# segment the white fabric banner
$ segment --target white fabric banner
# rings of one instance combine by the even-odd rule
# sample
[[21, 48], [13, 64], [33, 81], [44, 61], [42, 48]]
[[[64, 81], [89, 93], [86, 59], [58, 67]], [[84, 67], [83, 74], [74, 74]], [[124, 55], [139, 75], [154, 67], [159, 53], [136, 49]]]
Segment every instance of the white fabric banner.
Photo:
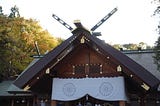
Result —
[[69, 101], [79, 99], [83, 97], [87, 94], [97, 99], [104, 100], [113, 101], [117, 101], [122, 100], [126, 101], [127, 99], [125, 92], [124, 78], [122, 77], [110, 77], [108, 78], [89, 78], [71, 79], [67, 79], [53, 78], [52, 91], [52, 100]]

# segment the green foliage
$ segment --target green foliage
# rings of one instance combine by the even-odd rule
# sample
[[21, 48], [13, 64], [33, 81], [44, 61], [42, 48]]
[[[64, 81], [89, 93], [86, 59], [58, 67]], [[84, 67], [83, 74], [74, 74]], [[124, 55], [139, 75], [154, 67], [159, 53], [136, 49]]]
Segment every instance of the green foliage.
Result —
[[153, 58], [154, 58], [154, 61], [156, 65], [157, 63], [157, 68], [159, 71], [160, 67], [160, 37], [158, 37], [158, 40], [156, 42], [156, 46], [154, 47], [155, 55]]
[[0, 15], [3, 15], [2, 5], [1, 7], [0, 5]]
[[[154, 59], [155, 64], [157, 65], [157, 69], [160, 70], [160, 36], [159, 36], [157, 41], [155, 42], [154, 53], [155, 51], [155, 56], [153, 57]], [[153, 15], [156, 16], [158, 16], [159, 18], [160, 14], [160, 6], [156, 6], [158, 7], [156, 8]], [[160, 34], [160, 19], [157, 27], [157, 31], [159, 35]], [[154, 0], [154, 3], [158, 3], [159, 5], [160, 1], [160, 0]]]
[[43, 54], [47, 51], [49, 51], [58, 45], [62, 42], [62, 39], [58, 38], [55, 38], [52, 36], [50, 34], [47, 30], [42, 30], [44, 29], [40, 26], [38, 21], [31, 19], [25, 19], [19, 15], [16, 15], [18, 10], [18, 8], [17, 7], [13, 7], [11, 10], [11, 14], [9, 16], [0, 14], [0, 74], [7, 78], [21, 73], [33, 59], [33, 58], [29, 56], [33, 55], [37, 55], [34, 43], [37, 42], [38, 42], [38, 44], [41, 54]]

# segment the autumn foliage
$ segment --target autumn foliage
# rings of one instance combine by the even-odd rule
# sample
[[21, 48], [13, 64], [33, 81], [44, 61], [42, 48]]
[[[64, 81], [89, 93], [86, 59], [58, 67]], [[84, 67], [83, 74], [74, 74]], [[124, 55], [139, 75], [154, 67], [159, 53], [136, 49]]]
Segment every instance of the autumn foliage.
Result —
[[9, 15], [5, 15], [3, 12], [2, 7], [0, 7], [0, 72], [1, 78], [9, 78], [10, 76], [14, 76], [20, 74], [27, 66], [33, 59], [32, 55], [37, 55], [36, 49], [35, 46], [35, 41], [36, 43], [37, 41], [40, 52], [42, 55], [47, 51], [49, 51], [58, 45], [62, 42], [62, 39], [60, 38], [56, 38], [52, 36], [51, 35], [48, 31], [43, 29], [40, 25], [39, 22], [33, 19], [25, 19], [22, 17], [20, 17], [19, 11], [17, 14], [18, 9], [16, 6], [11, 9], [11, 14]]

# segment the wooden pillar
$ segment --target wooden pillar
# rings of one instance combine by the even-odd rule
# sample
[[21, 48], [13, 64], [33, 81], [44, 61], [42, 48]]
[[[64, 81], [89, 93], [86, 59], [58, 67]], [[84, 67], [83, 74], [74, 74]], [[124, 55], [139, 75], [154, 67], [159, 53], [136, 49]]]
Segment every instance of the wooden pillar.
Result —
[[33, 96], [33, 106], [37, 106], [38, 102], [38, 100], [37, 96]]
[[36, 97], [34, 95], [33, 100], [33, 104], [31, 105], [36, 106]]
[[145, 101], [143, 95], [140, 99], [140, 106], [145, 106]]
[[11, 106], [14, 106], [14, 99], [11, 99]]
[[56, 100], [51, 100], [51, 106], [56, 106], [57, 105]]
[[119, 106], [125, 106], [125, 101], [119, 101]]
[[27, 99], [27, 106], [29, 106], [29, 99]]
[[31, 105], [36, 106], [35, 103], [36, 105], [35, 98], [34, 96], [33, 99], [33, 103], [32, 101], [33, 104]]

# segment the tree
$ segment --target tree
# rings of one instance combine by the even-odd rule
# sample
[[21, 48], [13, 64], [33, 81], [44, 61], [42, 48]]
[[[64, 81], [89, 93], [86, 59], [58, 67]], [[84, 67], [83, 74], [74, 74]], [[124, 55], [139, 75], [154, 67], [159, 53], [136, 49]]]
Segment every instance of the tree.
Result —
[[3, 10], [1, 5], [0, 8], [0, 15], [3, 15]]
[[62, 39], [61, 41], [60, 38], [56, 38], [51, 35], [48, 31], [43, 29], [39, 24], [39, 22], [33, 19], [25, 19], [19, 15], [17, 17], [17, 7], [15, 7], [11, 9], [11, 13], [8, 17], [7, 15], [0, 16], [0, 75], [4, 76], [6, 78], [10, 78], [8, 77], [13, 76], [21, 73], [28, 65], [33, 59], [31, 56], [37, 54], [36, 51], [35, 46], [35, 42], [38, 42], [38, 44], [41, 54], [43, 54], [47, 51], [49, 51], [61, 43]]
[[11, 8], [11, 12], [9, 16], [10, 18], [19, 17], [20, 17], [19, 9], [15, 4], [15, 6]]
[[[157, 69], [160, 70], [160, 36], [159, 36], [157, 41], [155, 42], [154, 53], [155, 51], [155, 56], [153, 57], [154, 59], [155, 64], [157, 65]], [[156, 6], [158, 7], [156, 8], [153, 15], [155, 16], [159, 16], [157, 17], [160, 18], [160, 6]], [[160, 33], [160, 19], [158, 24], [157, 31], [159, 35]], [[160, 0], [153, 0], [157, 3], [160, 3]]]
[[158, 37], [158, 40], [156, 42], [156, 46], [154, 47], [155, 55], [153, 58], [154, 58], [154, 61], [156, 65], [157, 63], [157, 68], [159, 71], [160, 67], [160, 37]]

